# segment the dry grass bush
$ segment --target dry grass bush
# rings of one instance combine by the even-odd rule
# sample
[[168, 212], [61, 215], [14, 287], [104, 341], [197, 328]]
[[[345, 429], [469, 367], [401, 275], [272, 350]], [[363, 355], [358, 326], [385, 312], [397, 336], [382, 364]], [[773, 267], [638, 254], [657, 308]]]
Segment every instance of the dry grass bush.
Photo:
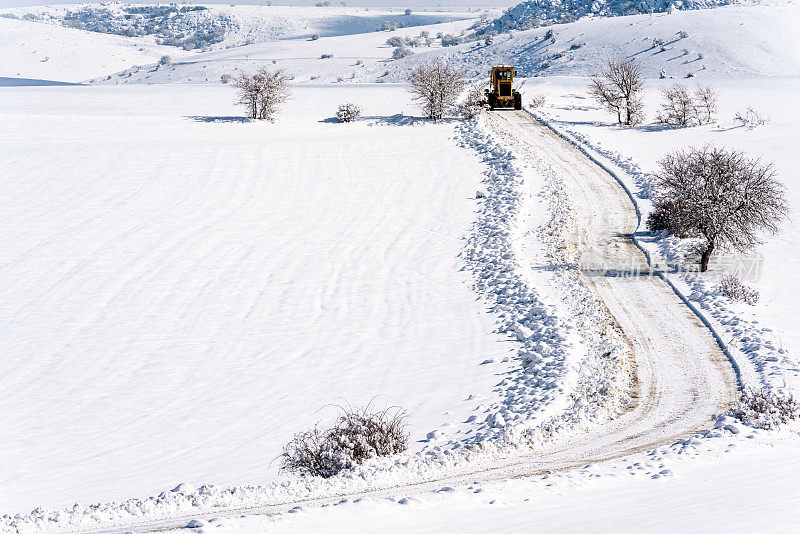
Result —
[[336, 113], [336, 117], [339, 122], [353, 122], [359, 120], [361, 116], [361, 108], [357, 105], [353, 103], [346, 103], [341, 105], [340, 105]]
[[738, 405], [732, 412], [733, 416], [749, 426], [770, 430], [796, 419], [800, 418], [800, 404], [791, 395], [783, 396], [763, 390], [748, 390], [743, 393]]
[[722, 279], [719, 285], [720, 291], [726, 296], [734, 300], [743, 302], [754, 306], [758, 301], [761, 295], [757, 291], [744, 284], [734, 275], [725, 275]]
[[745, 111], [738, 111], [733, 119], [749, 129], [755, 129], [756, 127], [765, 125], [769, 123], [769, 118], [764, 117], [752, 107], [748, 107]]
[[462, 116], [469, 119], [479, 115], [484, 103], [485, 96], [483, 88], [483, 84], [478, 83], [470, 86], [467, 90], [464, 100], [459, 109]]
[[408, 445], [406, 414], [401, 408], [389, 408], [374, 411], [370, 405], [360, 409], [339, 407], [340, 414], [333, 426], [327, 429], [322, 429], [317, 426], [309, 430], [295, 434], [290, 442], [286, 444], [280, 457], [282, 470], [302, 475], [318, 476], [327, 478], [370, 459], [396, 454], [405, 451]]
[[537, 93], [529, 96], [529, 108], [539, 108], [544, 106], [546, 102], [547, 98], [547, 93]]

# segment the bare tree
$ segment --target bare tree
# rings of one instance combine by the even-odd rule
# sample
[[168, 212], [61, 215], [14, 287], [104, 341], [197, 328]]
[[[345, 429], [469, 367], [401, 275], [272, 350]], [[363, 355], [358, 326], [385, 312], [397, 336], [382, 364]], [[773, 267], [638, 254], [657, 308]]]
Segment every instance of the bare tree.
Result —
[[642, 70], [634, 61], [616, 60], [608, 60], [601, 70], [599, 76], [593, 76], [589, 86], [589, 93], [604, 107], [609, 111], [616, 114], [619, 124], [634, 125], [640, 123], [643, 119], [643, 104], [641, 98], [641, 92], [644, 86]]
[[410, 89], [413, 99], [417, 101], [430, 119], [437, 120], [441, 119], [447, 109], [453, 106], [466, 83], [463, 73], [446, 62], [438, 58], [434, 58], [416, 67], [409, 75]]
[[697, 118], [695, 106], [690, 93], [684, 85], [676, 83], [669, 87], [662, 88], [661, 92], [664, 99], [657, 120], [662, 123], [674, 126], [682, 127], [691, 126]]
[[699, 124], [709, 124], [715, 120], [717, 112], [718, 93], [709, 86], [698, 85], [694, 93], [694, 104]]
[[739, 251], [747, 251], [762, 242], [762, 235], [778, 233], [781, 221], [787, 217], [788, 205], [784, 197], [784, 188], [775, 178], [775, 170], [771, 164], [764, 164], [758, 159], [749, 159], [740, 151], [708, 146], [670, 153], [659, 162], [660, 169], [655, 178], [663, 192], [656, 204], [669, 229], [679, 235], [703, 237], [705, 241], [700, 263], [701, 272], [706, 271], [710, 257], [716, 248], [728, 248]]
[[239, 90], [237, 103], [246, 107], [249, 116], [254, 119], [260, 119], [273, 120], [279, 104], [285, 102], [290, 96], [288, 85], [289, 78], [282, 69], [272, 72], [265, 67], [261, 67], [254, 75], [249, 75], [241, 71], [232, 84]]
[[683, 127], [707, 124], [712, 122], [716, 117], [718, 95], [711, 87], [698, 85], [692, 94], [685, 86], [677, 83], [669, 87], [660, 89], [664, 99], [657, 118], [659, 122], [679, 127]]

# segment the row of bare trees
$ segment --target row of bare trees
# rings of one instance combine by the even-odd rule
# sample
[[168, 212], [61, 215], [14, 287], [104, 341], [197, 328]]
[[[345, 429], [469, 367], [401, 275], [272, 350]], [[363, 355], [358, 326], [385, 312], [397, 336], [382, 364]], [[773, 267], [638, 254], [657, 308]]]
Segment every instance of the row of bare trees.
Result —
[[660, 123], [678, 127], [683, 127], [707, 124], [713, 122], [717, 111], [718, 94], [709, 86], [697, 85], [694, 92], [690, 92], [686, 86], [677, 83], [660, 90], [664, 100], [656, 120]]
[[[588, 89], [590, 95], [605, 109], [616, 116], [618, 124], [631, 125], [639, 124], [644, 120], [642, 91], [644, 87], [644, 76], [640, 65], [634, 61], [616, 59], [607, 61], [601, 68], [599, 74], [591, 78]], [[686, 86], [677, 83], [660, 91], [664, 99], [657, 117], [658, 122], [679, 127], [707, 124], [713, 121], [717, 111], [718, 95], [712, 88], [698, 84], [694, 92], [690, 92]]]
[[[412, 99], [416, 101], [428, 118], [439, 121], [448, 110], [454, 107], [456, 102], [466, 85], [465, 74], [446, 61], [436, 58], [419, 65], [411, 71], [408, 77]], [[239, 73], [231, 84], [238, 90], [236, 103], [243, 106], [247, 111], [248, 116], [253, 119], [273, 120], [279, 105], [290, 98], [288, 84], [289, 78], [283, 70], [271, 71], [263, 66], [255, 74]]]

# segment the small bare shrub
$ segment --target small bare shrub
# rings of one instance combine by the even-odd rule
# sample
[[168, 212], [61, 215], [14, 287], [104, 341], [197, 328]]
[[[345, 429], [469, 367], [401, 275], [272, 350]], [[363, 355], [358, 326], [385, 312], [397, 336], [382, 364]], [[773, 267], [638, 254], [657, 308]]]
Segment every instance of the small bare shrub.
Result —
[[321, 53], [320, 59], [329, 59], [334, 57], [333, 54], [329, 53], [323, 53], [322, 55]]
[[379, 31], [392, 31], [396, 30], [398, 26], [396, 22], [391, 20], [385, 20], [381, 25], [379, 28]]
[[547, 97], [546, 93], [538, 93], [532, 95], [528, 97], [529, 103], [529, 108], [538, 108], [543, 107], [546, 103]]
[[758, 302], [760, 295], [757, 291], [744, 284], [734, 275], [727, 275], [722, 278], [719, 287], [720, 291], [726, 296], [734, 300], [743, 302], [747, 304], [754, 305]]
[[315, 34], [317, 33], [311, 35], [310, 40], [314, 41], [319, 39], [320, 38], [319, 34]]
[[689, 37], [689, 33], [686, 31], [683, 30], [678, 32], [678, 38], [681, 39], [685, 39]]
[[697, 120], [699, 124], [710, 124], [716, 119], [717, 109], [717, 104], [719, 96], [715, 90], [708, 86], [697, 85], [694, 95], [693, 101]]
[[295, 434], [289, 443], [285, 445], [280, 456], [282, 470], [302, 475], [319, 476], [325, 478], [331, 477], [344, 470], [349, 469], [370, 459], [397, 454], [406, 450], [408, 445], [408, 437], [405, 412], [396, 408], [390, 408], [380, 411], [372, 411], [371, 406], [362, 409], [340, 408], [341, 413], [331, 428], [322, 429], [317, 426], [307, 431]]
[[471, 85], [468, 89], [464, 102], [460, 107], [461, 114], [466, 118], [470, 119], [478, 115], [483, 107], [485, 96], [482, 83], [478, 83]]
[[395, 48], [391, 57], [396, 60], [401, 59], [410, 55], [412, 55], [415, 53], [413, 51], [404, 45], [403, 46]]
[[741, 111], [736, 113], [734, 120], [741, 123], [741, 124], [749, 129], [753, 129], [759, 126], [765, 125], [769, 122], [768, 118], [764, 117], [752, 107], [748, 107], [745, 111]]
[[662, 88], [661, 92], [664, 99], [657, 120], [662, 123], [678, 127], [684, 127], [692, 125], [695, 119], [695, 111], [691, 96], [685, 85], [675, 83], [671, 87]]
[[764, 390], [747, 390], [743, 394], [737, 407], [732, 410], [733, 416], [748, 425], [769, 430], [796, 419], [800, 418], [800, 405], [791, 395], [783, 396]]
[[404, 12], [404, 15], [409, 16], [412, 14], [412, 10], [410, 8], [406, 8]]
[[361, 108], [357, 105], [353, 103], [346, 103], [341, 105], [340, 105], [336, 114], [336, 118], [341, 122], [352, 122], [358, 120], [361, 116]]
[[387, 38], [386, 44], [393, 47], [398, 47], [405, 46], [405, 42], [404, 39], [398, 36], [394, 36], [388, 39]]
[[718, 96], [717, 92], [709, 86], [698, 85], [694, 92], [690, 94], [687, 88], [681, 84], [675, 84], [670, 87], [661, 89], [664, 100], [656, 120], [662, 123], [678, 127], [683, 127], [708, 124], [714, 121], [716, 117]]

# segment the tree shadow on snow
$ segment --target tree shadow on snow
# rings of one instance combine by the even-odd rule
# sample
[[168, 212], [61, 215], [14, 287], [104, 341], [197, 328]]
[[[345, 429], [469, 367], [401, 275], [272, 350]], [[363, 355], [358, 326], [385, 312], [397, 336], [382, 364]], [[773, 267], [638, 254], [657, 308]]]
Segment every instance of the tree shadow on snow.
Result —
[[[362, 116], [360, 121], [368, 122], [370, 126], [375, 125], [411, 126], [419, 124], [448, 124], [464, 120], [456, 117], [446, 117], [437, 121], [433, 121], [427, 118], [412, 116], [407, 116], [402, 113], [389, 116]], [[320, 120], [319, 122], [324, 123], [339, 123], [340, 121], [335, 116]]]
[[246, 117], [236, 116], [186, 116], [185, 118], [192, 120], [196, 122], [213, 123], [246, 123], [252, 120]]

